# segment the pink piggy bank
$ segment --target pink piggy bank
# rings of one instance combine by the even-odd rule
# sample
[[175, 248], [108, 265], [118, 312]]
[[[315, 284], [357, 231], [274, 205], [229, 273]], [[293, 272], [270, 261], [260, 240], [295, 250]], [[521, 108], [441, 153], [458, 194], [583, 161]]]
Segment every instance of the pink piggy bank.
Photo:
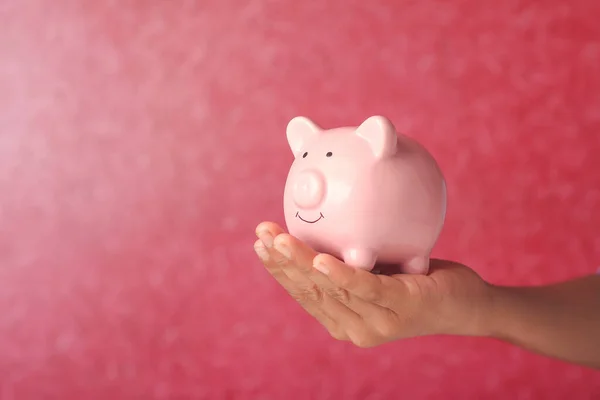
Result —
[[359, 126], [324, 130], [307, 118], [297, 116], [287, 126], [287, 139], [295, 158], [288, 175], [284, 193], [284, 214], [289, 233], [306, 243], [317, 251], [333, 255], [354, 267], [372, 271], [376, 263], [401, 265], [404, 273], [427, 274], [429, 267], [429, 257], [443, 226], [446, 209], [446, 184], [438, 164], [425, 148], [407, 136], [399, 135], [391, 122], [383, 116], [373, 116]]

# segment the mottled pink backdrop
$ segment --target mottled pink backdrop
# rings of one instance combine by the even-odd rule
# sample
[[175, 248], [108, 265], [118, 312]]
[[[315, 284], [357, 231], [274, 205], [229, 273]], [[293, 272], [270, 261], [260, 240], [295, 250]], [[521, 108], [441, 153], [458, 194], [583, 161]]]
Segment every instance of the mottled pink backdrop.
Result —
[[412, 399], [600, 399], [600, 373], [537, 356], [497, 341], [468, 338], [421, 338], [365, 350], [332, 340], [261, 268], [252, 250], [255, 224], [265, 219], [283, 222], [281, 195], [291, 155], [283, 134], [287, 121], [297, 114], [307, 115], [325, 127], [358, 123], [372, 114], [388, 115], [400, 129], [425, 144], [440, 161], [449, 183], [449, 214], [436, 255], [466, 262], [492, 282], [522, 284], [552, 282], [596, 271], [600, 261], [600, 4], [595, 0], [498, 1], [464, 0], [446, 1], [276, 0], [148, 1], [5, 0], [0, 3], [0, 399], [332, 399], [337, 400]]

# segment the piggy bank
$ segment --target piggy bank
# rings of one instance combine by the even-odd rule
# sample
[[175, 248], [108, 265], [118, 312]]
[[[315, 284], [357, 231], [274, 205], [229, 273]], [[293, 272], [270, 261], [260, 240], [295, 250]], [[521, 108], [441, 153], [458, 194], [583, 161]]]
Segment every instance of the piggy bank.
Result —
[[303, 241], [317, 251], [333, 255], [353, 267], [372, 271], [376, 263], [399, 265], [404, 273], [427, 274], [429, 267], [429, 257], [443, 226], [446, 209], [446, 187], [443, 175], [437, 163], [427, 150], [413, 139], [397, 133], [392, 121], [380, 116], [372, 116], [357, 127], [346, 127], [324, 130], [306, 117], [295, 117], [287, 126], [287, 140], [295, 158], [288, 175], [284, 192], [284, 209], [286, 225], [290, 234]]

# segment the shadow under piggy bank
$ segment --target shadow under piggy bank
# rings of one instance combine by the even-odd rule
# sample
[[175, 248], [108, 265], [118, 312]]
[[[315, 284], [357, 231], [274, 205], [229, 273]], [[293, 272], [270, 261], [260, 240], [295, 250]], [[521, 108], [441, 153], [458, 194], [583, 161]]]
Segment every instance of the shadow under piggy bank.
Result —
[[401, 264], [379, 263], [377, 263], [371, 271], [371, 273], [379, 275], [383, 275], [390, 276], [404, 273], [403, 268]]

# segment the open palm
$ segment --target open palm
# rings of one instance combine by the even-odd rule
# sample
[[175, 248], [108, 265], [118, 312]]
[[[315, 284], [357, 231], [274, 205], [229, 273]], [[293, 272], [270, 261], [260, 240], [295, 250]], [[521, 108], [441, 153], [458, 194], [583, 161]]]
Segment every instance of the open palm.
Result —
[[487, 284], [471, 269], [461, 264], [442, 260], [432, 260], [429, 275], [394, 274], [390, 268], [377, 274], [350, 267], [334, 257], [318, 253], [294, 237], [286, 233], [276, 223], [264, 222], [255, 229], [259, 238], [254, 245], [255, 250], [268, 271], [279, 283], [306, 311], [320, 322], [335, 339], [348, 340], [361, 347], [370, 347], [403, 338], [434, 334], [485, 334], [482, 330], [488, 298]]

